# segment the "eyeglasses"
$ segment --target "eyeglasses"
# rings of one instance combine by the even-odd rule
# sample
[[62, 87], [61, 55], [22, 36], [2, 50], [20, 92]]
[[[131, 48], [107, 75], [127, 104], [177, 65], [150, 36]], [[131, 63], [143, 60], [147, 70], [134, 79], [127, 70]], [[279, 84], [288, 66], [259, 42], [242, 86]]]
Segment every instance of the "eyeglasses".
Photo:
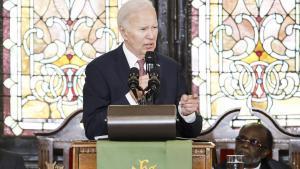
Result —
[[236, 141], [242, 143], [246, 143], [250, 144], [250, 145], [255, 147], [264, 148], [265, 146], [261, 144], [258, 140], [254, 139], [248, 139], [244, 137], [240, 136], [238, 136], [237, 138], [236, 136]]

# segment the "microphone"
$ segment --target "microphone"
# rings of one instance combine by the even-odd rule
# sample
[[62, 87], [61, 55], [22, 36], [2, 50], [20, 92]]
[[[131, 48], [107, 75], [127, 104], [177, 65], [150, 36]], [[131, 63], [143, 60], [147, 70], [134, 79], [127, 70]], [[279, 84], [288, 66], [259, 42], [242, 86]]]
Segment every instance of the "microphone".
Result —
[[147, 51], [145, 55], [146, 71], [149, 75], [150, 73], [150, 72], [155, 66], [156, 68], [156, 56], [155, 52], [151, 51]]
[[156, 93], [158, 92], [160, 87], [159, 72], [159, 68], [157, 67], [153, 67], [150, 71], [149, 75], [149, 79], [147, 88], [144, 90], [147, 90], [145, 91], [150, 90], [150, 93]]
[[145, 55], [146, 69], [147, 74], [148, 72], [149, 78], [148, 85], [145, 90], [146, 91], [148, 91], [145, 96], [146, 101], [153, 104], [155, 103], [155, 99], [159, 91], [160, 86], [159, 73], [159, 68], [156, 63], [156, 56], [155, 52], [151, 51], [147, 51]]
[[128, 86], [130, 89], [131, 90], [134, 92], [137, 92], [135, 91], [136, 89], [141, 90], [141, 87], [139, 85], [139, 70], [135, 67], [134, 67], [130, 69], [129, 73], [128, 82]]
[[152, 68], [149, 74], [149, 79], [147, 88], [144, 90], [148, 91], [145, 95], [145, 99], [148, 104], [150, 103], [151, 104], [155, 104], [155, 100], [159, 92], [160, 86], [159, 74], [159, 70], [158, 67], [154, 67], [153, 70]]

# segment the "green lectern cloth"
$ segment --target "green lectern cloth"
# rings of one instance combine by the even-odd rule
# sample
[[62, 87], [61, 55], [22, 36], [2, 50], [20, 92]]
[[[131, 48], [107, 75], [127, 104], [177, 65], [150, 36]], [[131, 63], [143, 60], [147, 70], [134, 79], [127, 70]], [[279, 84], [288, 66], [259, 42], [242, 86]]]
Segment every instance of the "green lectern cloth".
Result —
[[160, 141], [146, 142], [110, 141], [97, 141], [97, 169], [192, 169], [192, 140], [175, 140], [173, 141], [166, 141], [158, 142]]

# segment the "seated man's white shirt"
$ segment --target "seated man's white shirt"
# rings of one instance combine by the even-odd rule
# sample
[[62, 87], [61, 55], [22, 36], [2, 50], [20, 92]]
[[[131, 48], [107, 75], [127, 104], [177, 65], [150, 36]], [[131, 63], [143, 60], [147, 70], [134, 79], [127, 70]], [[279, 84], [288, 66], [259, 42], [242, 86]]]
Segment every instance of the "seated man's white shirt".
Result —
[[[136, 68], [140, 69], [137, 63], [137, 62], [139, 59], [139, 58], [135, 56], [132, 52], [129, 51], [124, 42], [122, 46], [122, 47], [128, 63], [130, 68], [136, 67]], [[181, 117], [188, 123], [193, 123], [196, 119], [196, 115], [197, 114], [193, 113], [187, 116], [182, 115], [181, 110], [181, 106], [178, 106], [178, 110]], [[125, 96], [128, 101], [130, 105], [138, 105], [138, 104], [135, 100], [131, 95], [129, 91]]]

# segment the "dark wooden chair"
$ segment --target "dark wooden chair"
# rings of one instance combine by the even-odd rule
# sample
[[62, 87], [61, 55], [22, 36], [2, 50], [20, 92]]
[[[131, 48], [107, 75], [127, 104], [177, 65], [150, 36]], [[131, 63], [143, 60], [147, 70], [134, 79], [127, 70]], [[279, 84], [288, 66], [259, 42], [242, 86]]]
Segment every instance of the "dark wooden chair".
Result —
[[39, 169], [46, 169], [46, 163], [52, 163], [56, 162], [59, 163], [63, 163], [62, 165], [67, 169], [69, 168], [69, 152], [73, 142], [81, 140], [88, 140], [85, 136], [84, 130], [83, 126], [81, 122], [83, 110], [78, 110], [68, 116], [64, 121], [58, 128], [54, 130], [49, 132], [38, 133], [34, 134], [37, 136], [39, 146], [38, 150], [39, 162]]
[[[268, 128], [271, 131], [274, 138], [274, 147], [272, 153], [272, 158], [276, 160], [282, 161], [288, 163], [292, 166], [300, 166], [300, 161], [298, 156], [300, 151], [300, 135], [291, 133], [287, 131], [278, 124], [272, 117], [262, 110], [257, 109], [253, 109], [251, 113], [255, 118]], [[236, 109], [230, 110], [220, 116], [212, 126], [206, 130], [202, 131], [199, 137], [199, 139], [207, 140], [215, 143], [216, 147], [215, 152], [216, 156], [215, 160], [215, 164], [224, 160], [227, 154], [230, 154], [234, 152], [235, 143], [235, 139], [238, 134], [240, 127], [234, 128], [232, 126], [233, 123], [238, 123], [242, 117], [239, 116], [241, 109], [237, 107]]]

